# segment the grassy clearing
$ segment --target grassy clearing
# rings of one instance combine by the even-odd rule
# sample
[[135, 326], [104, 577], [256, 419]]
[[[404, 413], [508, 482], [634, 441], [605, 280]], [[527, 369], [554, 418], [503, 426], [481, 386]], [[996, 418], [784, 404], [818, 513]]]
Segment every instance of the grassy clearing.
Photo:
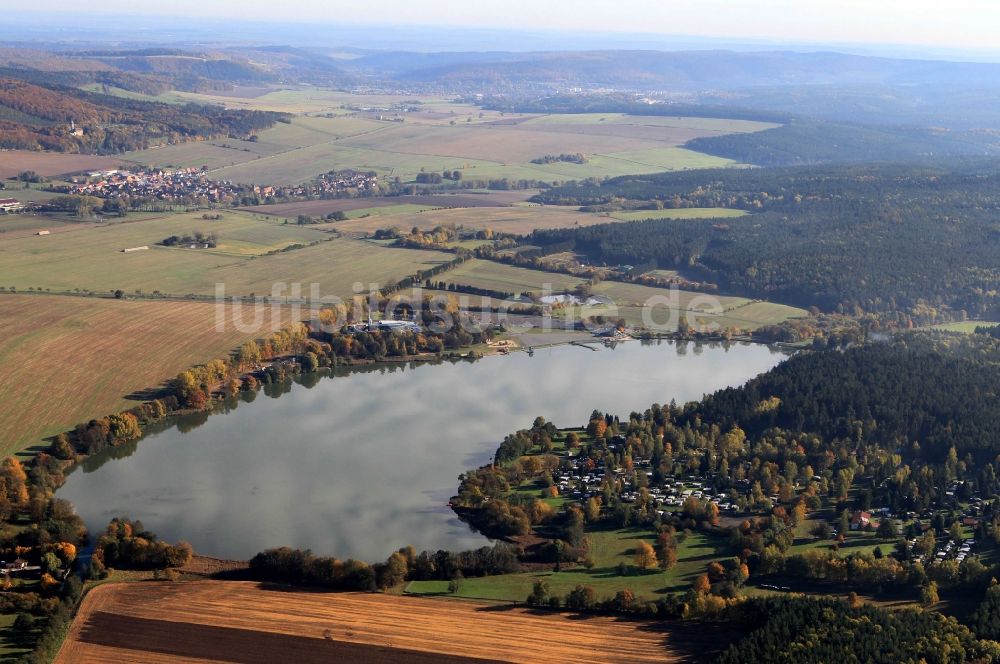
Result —
[[746, 211], [727, 208], [684, 208], [680, 209], [646, 210], [623, 212], [617, 212], [611, 213], [611, 217], [624, 221], [632, 221], [652, 219], [674, 219], [678, 220], [716, 218], [733, 218], [745, 216]]
[[226, 354], [247, 339], [262, 335], [271, 329], [271, 322], [282, 323], [283, 310], [266, 307], [264, 329], [255, 334], [240, 332], [230, 323], [222, 333], [215, 330], [216, 307], [211, 303], [167, 301], [135, 301], [62, 296], [30, 295], [0, 295], [0, 361], [6, 368], [7, 378], [0, 387], [0, 431], [4, 431], [0, 453], [5, 454], [22, 449], [83, 421], [136, 405], [125, 397], [138, 390], [154, 387], [188, 367]]
[[748, 299], [740, 297], [724, 296], [686, 291], [660, 288], [638, 284], [610, 281], [606, 281], [596, 284], [593, 288], [593, 293], [610, 297], [616, 304], [637, 305], [642, 305], [648, 302], [659, 302], [663, 297], [671, 298], [672, 293], [676, 293], [677, 306], [683, 310], [706, 311], [712, 311], [715, 307], [719, 307], [724, 311], [749, 303]]
[[788, 319], [806, 317], [808, 312], [800, 308], [769, 302], [752, 302], [727, 310], [719, 319], [719, 324], [725, 327], [734, 327], [751, 330], [762, 326], [778, 324]]
[[931, 326], [935, 329], [956, 332], [968, 333], [970, 334], [974, 333], [977, 327], [994, 327], [1000, 324], [1000, 322], [982, 321], [962, 321]]
[[[82, 224], [67, 231], [46, 236], [0, 234], [0, 273], [5, 287], [59, 291], [90, 290], [101, 293], [120, 288], [129, 293], [139, 290], [148, 293], [214, 295], [216, 283], [224, 283], [228, 294], [270, 294], [274, 282], [320, 283], [323, 295], [350, 295], [355, 281], [392, 283], [420, 269], [446, 261], [450, 256], [437, 252], [386, 248], [371, 243], [334, 236], [313, 227], [264, 220], [261, 216], [226, 210], [222, 220], [203, 220], [199, 212], [130, 217], [125, 221], [98, 225]], [[215, 249], [194, 249], [157, 246], [166, 236], [190, 234], [194, 231], [218, 233], [219, 243]], [[264, 254], [294, 245], [307, 245], [320, 243], [271, 255]], [[122, 254], [121, 248], [147, 246], [148, 250]]]
[[[463, 579], [455, 596], [481, 599], [523, 601], [531, 592], [534, 582], [544, 579], [553, 594], [563, 596], [578, 585], [592, 586], [601, 598], [613, 596], [618, 590], [631, 589], [640, 598], [653, 600], [663, 593], [684, 590], [691, 586], [696, 576], [704, 572], [707, 564], [723, 555], [726, 545], [725, 539], [698, 532], [690, 533], [678, 547], [678, 563], [668, 571], [656, 570], [641, 572], [632, 567], [635, 547], [641, 539], [655, 544], [653, 534], [645, 530], [622, 529], [587, 533], [590, 543], [589, 554], [595, 564], [590, 570], [580, 566], [556, 572], [546, 571]], [[414, 581], [407, 586], [406, 591], [412, 594], [447, 594], [448, 581]], [[629, 567], [627, 575], [619, 575], [618, 567], [621, 563]]]

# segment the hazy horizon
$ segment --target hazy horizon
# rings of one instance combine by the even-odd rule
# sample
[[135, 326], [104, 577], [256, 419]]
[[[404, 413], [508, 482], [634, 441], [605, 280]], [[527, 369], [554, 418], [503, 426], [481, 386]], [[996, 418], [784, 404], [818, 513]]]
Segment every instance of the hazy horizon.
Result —
[[[491, 3], [465, 4], [442, 0], [433, 3], [434, 11], [399, 0], [388, 0], [375, 6], [298, 0], [276, 17], [272, 7], [259, 1], [199, 3], [179, 0], [168, 7], [150, 7], [114, 0], [81, 14], [78, 4], [61, 0], [42, 0], [30, 11], [6, 7], [6, 26], [0, 26], [0, 36], [9, 41], [42, 40], [44, 34], [57, 41], [84, 42], [95, 39], [113, 39], [124, 43], [197, 41], [213, 35], [227, 41], [247, 41], [315, 46], [329, 44], [362, 48], [414, 50], [551, 50], [606, 49], [693, 50], [708, 48], [743, 50], [832, 50], [885, 57], [996, 60], [1000, 50], [992, 36], [992, 26], [1000, 24], [1000, 6], [978, 0], [966, 0], [945, 10], [926, 2], [903, 3], [893, 0], [874, 6], [854, 2], [817, 2], [805, 8], [783, 0], [758, 0], [736, 3], [719, 0], [656, 2], [626, 0], [609, 9], [605, 3], [553, 1], [542, 4], [511, 0], [500, 7]], [[531, 15], [531, 23], [525, 26], [524, 15]]]

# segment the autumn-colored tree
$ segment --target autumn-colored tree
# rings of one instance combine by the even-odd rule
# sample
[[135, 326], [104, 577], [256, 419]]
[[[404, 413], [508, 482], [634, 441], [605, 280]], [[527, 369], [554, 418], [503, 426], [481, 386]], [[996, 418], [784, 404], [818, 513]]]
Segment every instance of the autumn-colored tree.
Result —
[[141, 436], [142, 432], [137, 419], [135, 415], [129, 412], [124, 412], [118, 414], [112, 415], [108, 418], [110, 430], [110, 434], [115, 441], [125, 442], [137, 439]]
[[392, 554], [388, 558], [380, 579], [380, 587], [384, 589], [392, 588], [404, 582], [408, 571], [407, 561], [403, 554], [397, 551]]
[[713, 526], [718, 526], [720, 512], [718, 504], [714, 502], [709, 502], [706, 507], [705, 512], [705, 517], [709, 524]]
[[48, 452], [54, 457], [61, 460], [69, 460], [75, 458], [75, 452], [65, 433], [61, 433], [56, 435], [51, 444]]
[[59, 556], [62, 561], [68, 565], [76, 559], [77, 551], [76, 546], [68, 542], [59, 542], [53, 545], [53, 551]]
[[632, 610], [636, 602], [636, 597], [634, 592], [630, 589], [618, 590], [612, 602], [614, 610], [621, 612], [628, 612]]
[[607, 430], [607, 423], [603, 417], [591, 419], [588, 425], [587, 432], [592, 438], [602, 438]]
[[635, 548], [634, 563], [636, 567], [643, 570], [650, 569], [657, 566], [657, 556], [652, 546], [647, 541], [640, 541]]
[[14, 510], [22, 509], [28, 504], [29, 494], [27, 486], [27, 476], [20, 461], [12, 456], [4, 459], [0, 466], [0, 518], [8, 518]]
[[542, 579], [538, 579], [533, 585], [532, 593], [528, 596], [526, 601], [529, 606], [543, 606], [547, 604], [550, 596], [548, 583]]
[[40, 582], [41, 589], [46, 593], [52, 593], [59, 589], [60, 583], [57, 579], [47, 572], [41, 575]]
[[197, 410], [203, 410], [206, 406], [208, 402], [208, 398], [204, 392], [200, 389], [196, 389], [187, 396], [185, 402], [188, 407]]
[[675, 566], [678, 560], [678, 555], [676, 547], [674, 546], [662, 550], [659, 556], [659, 564], [662, 569], [667, 570]]
[[935, 581], [930, 581], [923, 586], [922, 586], [920, 591], [921, 603], [925, 606], [929, 606], [938, 603], [939, 599], [937, 584]]
[[718, 562], [714, 561], [707, 564], [707, 574], [710, 581], [715, 582], [723, 580], [726, 575], [725, 568]]
[[693, 585], [693, 590], [699, 594], [707, 594], [711, 589], [711, 584], [707, 574], [702, 574], [695, 578]]

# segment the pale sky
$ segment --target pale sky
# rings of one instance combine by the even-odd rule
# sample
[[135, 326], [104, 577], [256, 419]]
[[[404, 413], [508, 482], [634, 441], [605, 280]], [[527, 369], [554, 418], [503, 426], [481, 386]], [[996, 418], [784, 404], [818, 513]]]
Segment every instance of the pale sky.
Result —
[[[996, 49], [1000, 27], [1000, 0], [760, 0], [284, 0], [153, 0], [141, 3], [134, 0], [102, 0], [96, 3], [85, 3], [89, 14], [154, 15], [230, 17], [286, 22], [494, 27], [532, 30], [603, 31], [648, 33], [799, 42], [903, 44], [962, 49]], [[31, 4], [32, 10], [78, 12], [83, 5], [77, 0], [39, 0]], [[24, 3], [0, 0], [0, 8], [21, 9]]]

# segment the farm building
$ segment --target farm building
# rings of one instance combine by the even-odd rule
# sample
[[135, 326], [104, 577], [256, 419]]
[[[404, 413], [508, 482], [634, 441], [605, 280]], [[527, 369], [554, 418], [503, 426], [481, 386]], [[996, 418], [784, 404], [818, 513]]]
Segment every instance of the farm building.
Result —
[[860, 530], [868, 527], [871, 523], [872, 516], [870, 512], [864, 511], [857, 511], [852, 516], [850, 522], [850, 530]]
[[20, 212], [24, 207], [23, 203], [13, 198], [0, 198], [0, 213], [4, 214]]

